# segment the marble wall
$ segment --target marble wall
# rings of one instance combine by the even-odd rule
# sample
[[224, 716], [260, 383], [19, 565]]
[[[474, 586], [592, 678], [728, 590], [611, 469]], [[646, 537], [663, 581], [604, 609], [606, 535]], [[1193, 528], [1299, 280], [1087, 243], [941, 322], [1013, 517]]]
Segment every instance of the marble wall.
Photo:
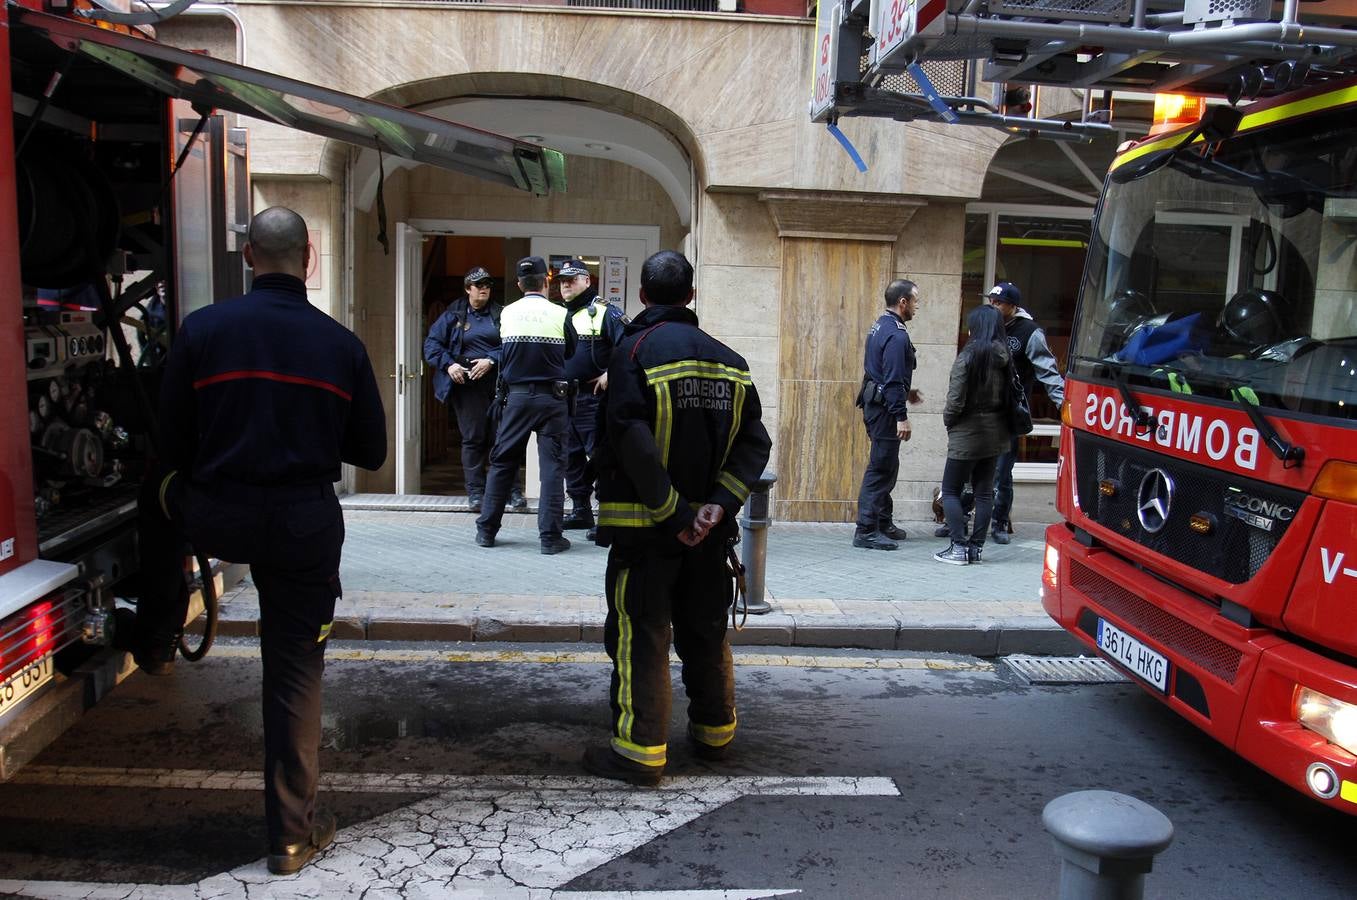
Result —
[[[747, 357], [761, 395], [782, 482], [776, 493], [778, 517], [850, 520], [867, 445], [854, 406], [864, 332], [881, 307], [881, 290], [895, 276], [920, 283], [925, 301], [912, 332], [921, 360], [916, 382], [927, 399], [913, 414], [916, 435], [904, 450], [897, 494], [902, 519], [923, 516], [946, 451], [939, 413], [959, 321], [963, 203], [980, 195], [984, 173], [1003, 136], [987, 130], [847, 118], [840, 125], [868, 162], [869, 172], [858, 173], [836, 142], [805, 113], [813, 27], [804, 20], [742, 19], [716, 15], [539, 7], [436, 8], [363, 3], [249, 2], [232, 6], [244, 26], [247, 65], [399, 105], [416, 105], [476, 94], [583, 100], [664, 129], [693, 161], [699, 185], [690, 229], [681, 225], [668, 197], [650, 177], [616, 162], [570, 157], [568, 193], [540, 199], [426, 167], [388, 172], [384, 190], [393, 255], [381, 253], [372, 209], [347, 210], [350, 153], [340, 144], [267, 123], [248, 121], [257, 205], [292, 204], [320, 231], [321, 275], [312, 300], [354, 328], [367, 345], [390, 405], [395, 333], [394, 224], [409, 217], [660, 226], [663, 247], [692, 246], [698, 271], [698, 311], [705, 327]], [[226, 52], [225, 34], [198, 23], [184, 31], [182, 44]], [[377, 473], [358, 473], [357, 490], [387, 492], [394, 487], [394, 461]], [[388, 429], [394, 430], [394, 406], [388, 405]], [[882, 218], [883, 207], [908, 212]], [[173, 41], [174, 23], [162, 30]]]

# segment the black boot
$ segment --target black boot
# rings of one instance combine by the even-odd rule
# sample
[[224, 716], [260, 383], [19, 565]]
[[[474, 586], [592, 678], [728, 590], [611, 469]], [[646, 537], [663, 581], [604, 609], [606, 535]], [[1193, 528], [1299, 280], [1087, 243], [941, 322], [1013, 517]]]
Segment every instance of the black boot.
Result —
[[896, 542], [886, 537], [879, 532], [858, 532], [853, 536], [852, 545], [857, 548], [890, 551], [896, 550], [899, 546]]
[[608, 746], [594, 746], [586, 749], [582, 760], [585, 770], [592, 774], [600, 777], [623, 781], [637, 786], [653, 787], [658, 785], [663, 775], [663, 766], [649, 766], [621, 757]]
[[586, 530], [594, 527], [595, 523], [594, 514], [587, 504], [583, 506], [576, 506], [562, 521], [562, 530]]

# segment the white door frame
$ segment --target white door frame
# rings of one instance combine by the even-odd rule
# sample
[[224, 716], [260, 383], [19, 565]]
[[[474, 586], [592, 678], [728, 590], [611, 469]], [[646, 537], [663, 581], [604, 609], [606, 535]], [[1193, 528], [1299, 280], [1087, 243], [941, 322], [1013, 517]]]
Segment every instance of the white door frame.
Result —
[[[410, 300], [405, 291], [412, 290], [418, 295], [422, 274], [422, 239], [434, 235], [516, 238], [578, 239], [591, 242], [610, 239], [645, 241], [646, 256], [658, 251], [660, 244], [660, 228], [656, 226], [632, 225], [599, 225], [584, 223], [544, 223], [505, 221], [413, 218], [397, 224], [397, 268], [395, 308], [396, 324], [396, 416], [395, 439], [397, 449], [395, 490], [397, 494], [419, 494], [420, 487], [421, 412], [419, 402], [422, 395], [422, 334], [414, 334], [420, 311], [420, 296], [413, 297], [414, 314], [408, 312]], [[526, 494], [533, 497], [538, 493], [537, 458], [531, 442], [527, 451]], [[639, 287], [639, 275], [629, 273], [629, 294], [633, 282]]]
[[422, 356], [423, 330], [422, 315], [423, 233], [407, 223], [396, 224], [397, 269], [396, 278], [396, 346], [394, 378], [396, 382], [395, 403], [396, 470], [395, 489], [398, 495], [420, 494], [422, 436], [422, 378], [424, 365]]

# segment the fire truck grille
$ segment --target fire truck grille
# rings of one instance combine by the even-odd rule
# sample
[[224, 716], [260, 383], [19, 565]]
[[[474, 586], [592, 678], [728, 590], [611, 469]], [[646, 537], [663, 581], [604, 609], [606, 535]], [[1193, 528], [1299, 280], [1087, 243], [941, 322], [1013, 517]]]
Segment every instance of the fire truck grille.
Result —
[[[1305, 494], [1164, 456], [1091, 435], [1075, 433], [1075, 468], [1081, 510], [1098, 524], [1135, 541], [1151, 551], [1236, 585], [1248, 582], [1262, 567], [1286, 532]], [[1165, 474], [1173, 489], [1166, 517], [1158, 531], [1150, 531], [1139, 513], [1141, 485], [1155, 469]], [[1193, 516], [1210, 525], [1207, 533], [1199, 533], [1189, 526]], [[1158, 524], [1152, 513], [1145, 517], [1151, 526]]]
[[1102, 610], [1120, 620], [1129, 628], [1160, 644], [1178, 656], [1191, 662], [1224, 681], [1231, 683], [1235, 681], [1242, 656], [1241, 652], [1175, 617], [1134, 594], [1129, 590], [1077, 562], [1071, 562], [1070, 586], [1097, 603]]

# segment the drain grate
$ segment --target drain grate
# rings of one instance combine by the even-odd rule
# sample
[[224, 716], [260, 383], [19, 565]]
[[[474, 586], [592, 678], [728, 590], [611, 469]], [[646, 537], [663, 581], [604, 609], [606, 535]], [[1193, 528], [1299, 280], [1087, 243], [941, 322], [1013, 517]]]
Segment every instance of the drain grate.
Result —
[[1009, 656], [1002, 659], [1010, 669], [1030, 684], [1060, 685], [1065, 684], [1098, 684], [1127, 682], [1131, 680], [1105, 660], [1099, 658], [1081, 657], [1057, 657]]

